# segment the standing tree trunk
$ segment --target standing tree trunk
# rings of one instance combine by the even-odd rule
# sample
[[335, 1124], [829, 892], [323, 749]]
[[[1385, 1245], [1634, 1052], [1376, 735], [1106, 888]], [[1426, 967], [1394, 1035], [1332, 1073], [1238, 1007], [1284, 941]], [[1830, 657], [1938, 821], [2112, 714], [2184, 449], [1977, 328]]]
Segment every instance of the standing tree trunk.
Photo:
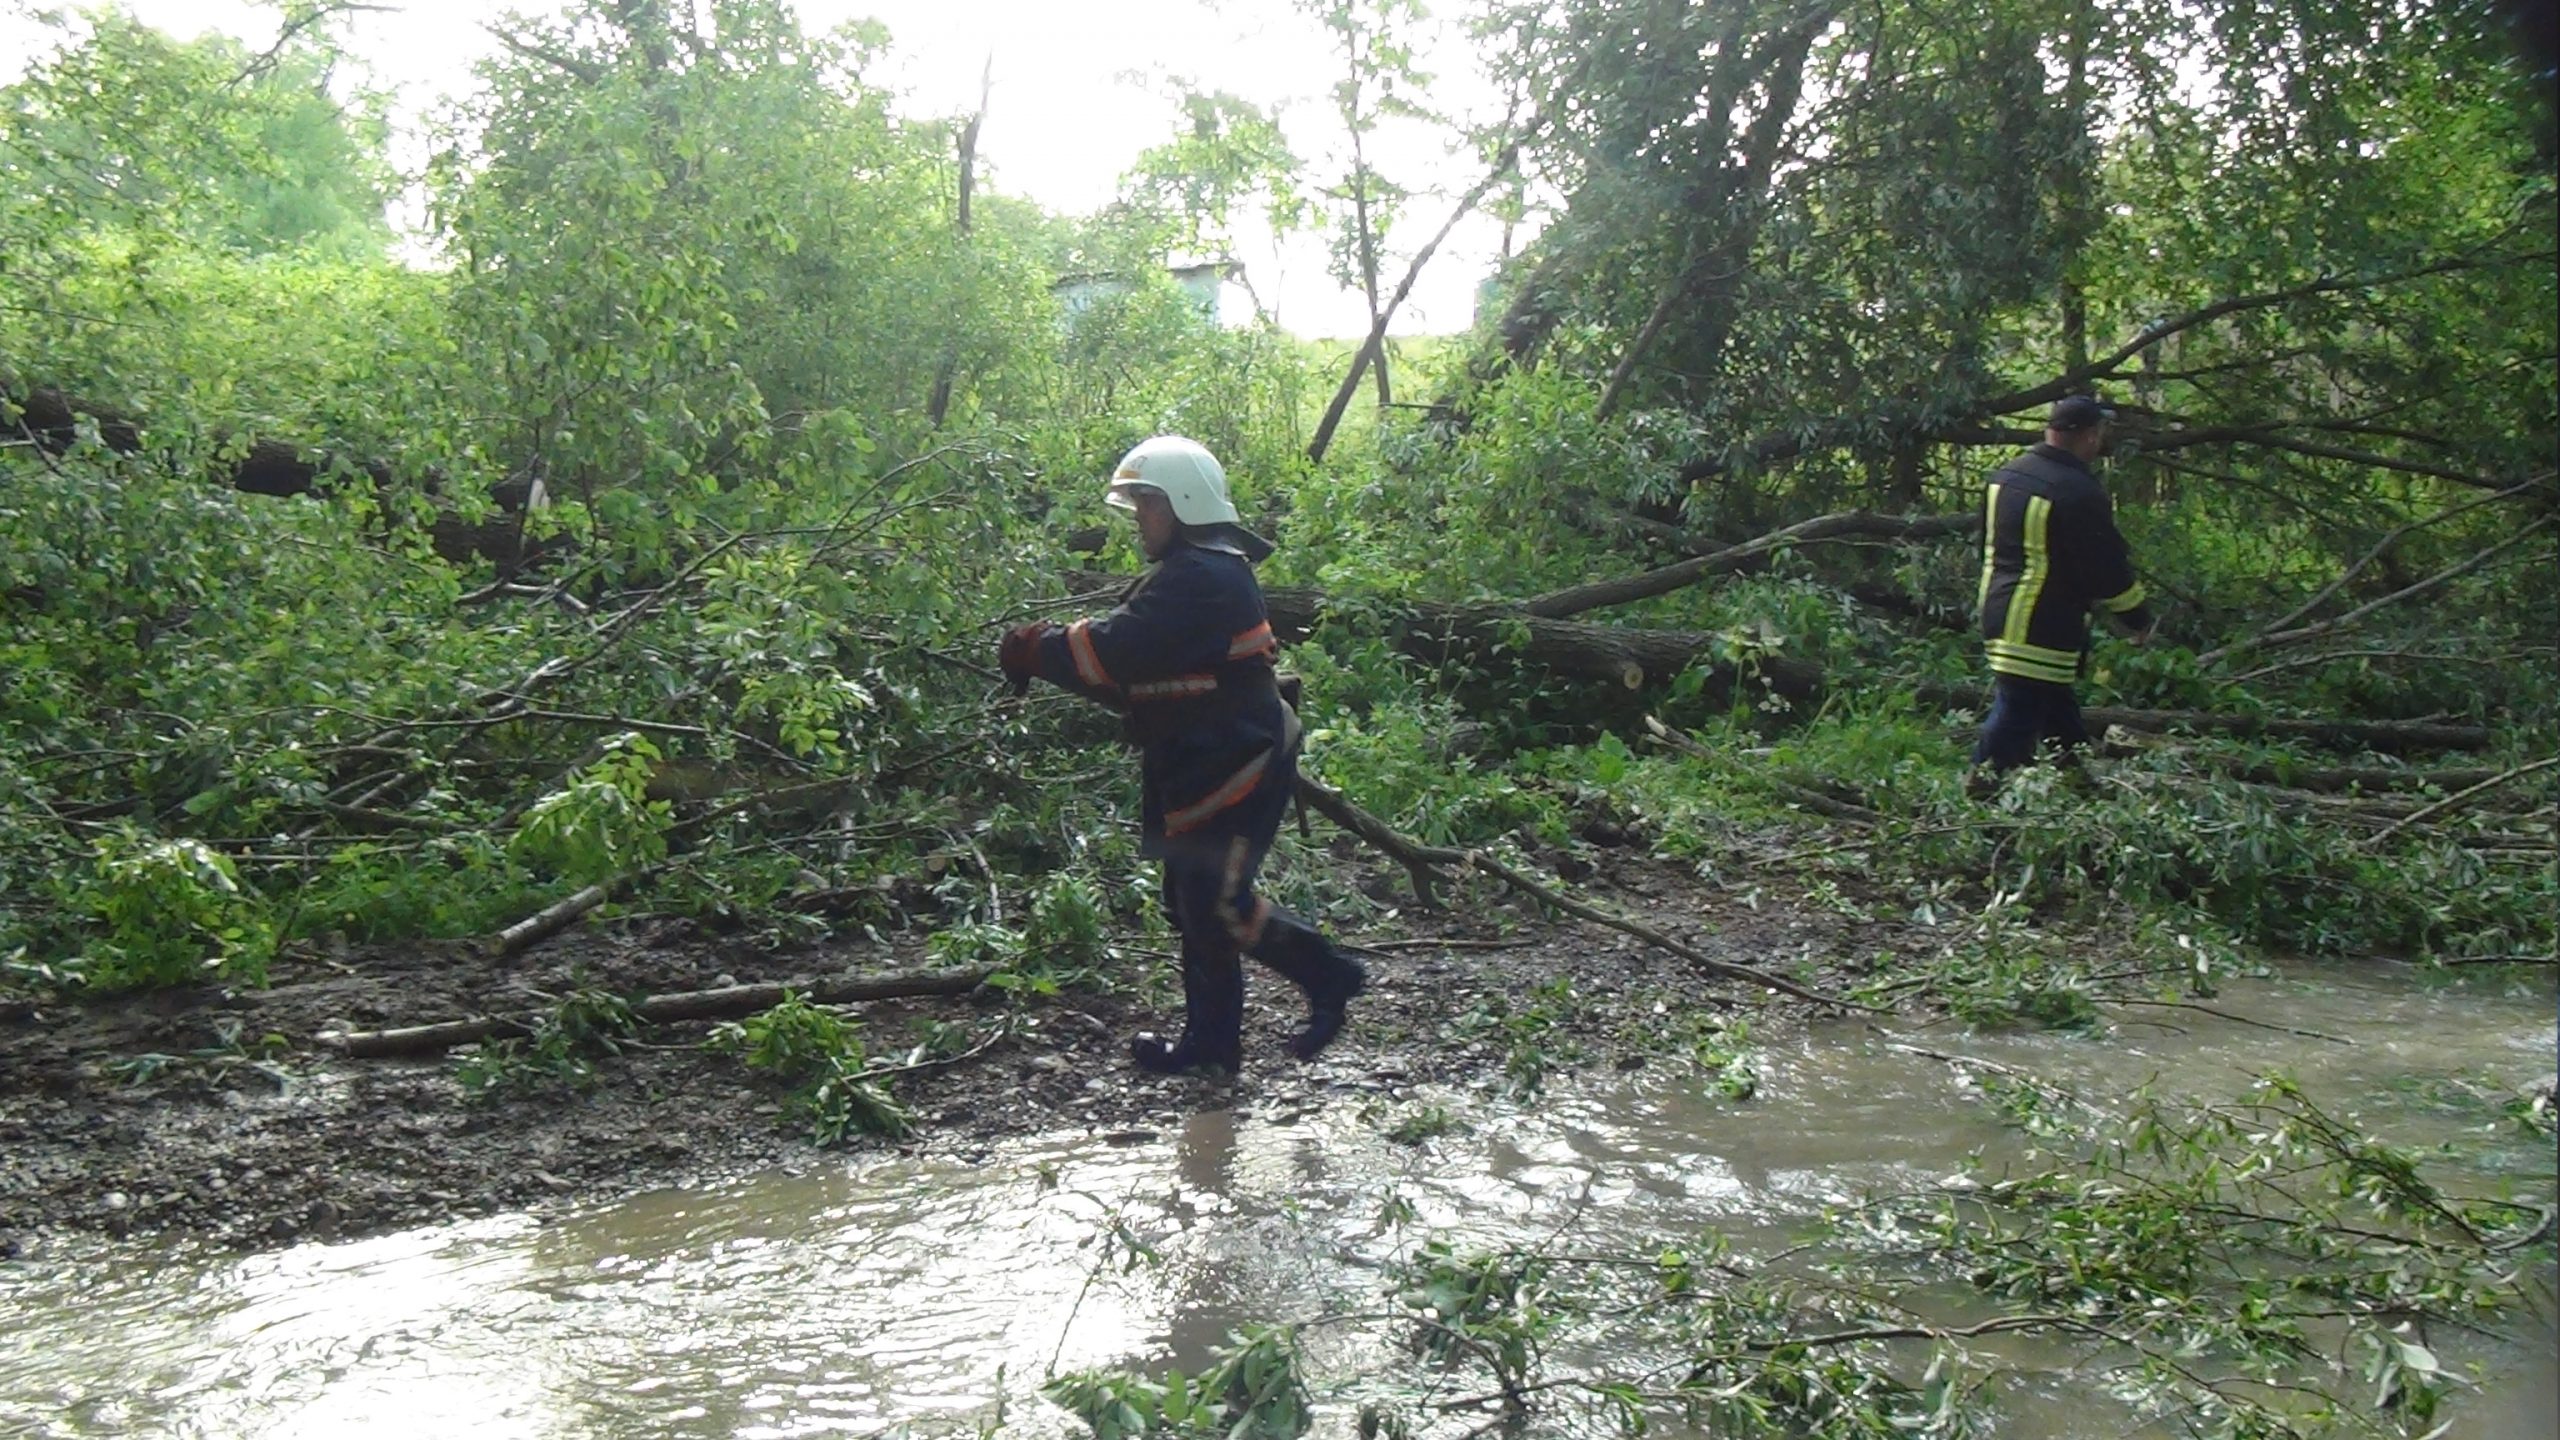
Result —
[[[1378, 256], [1370, 206], [1369, 178], [1356, 129], [1353, 138], [1355, 163], [1354, 184], [1354, 211], [1358, 260], [1367, 311], [1372, 329], [1377, 329], [1379, 317]], [[1382, 347], [1372, 360], [1377, 404], [1382, 410], [1393, 402], [1386, 356]]]
[[1801, 97], [1805, 67], [1814, 42], [1831, 23], [1833, 11], [1826, 5], [1805, 18], [1797, 27], [1774, 38], [1751, 67], [1765, 97], [1744, 138], [1743, 162], [1738, 172], [1728, 171], [1717, 206], [1721, 233], [1702, 255], [1698, 276], [1706, 304], [1697, 324], [1700, 339], [1694, 352], [1684, 352], [1684, 368], [1711, 381], [1717, 374], [1741, 305], [1738, 280], [1745, 274], [1765, 216], [1782, 143]]
[[1663, 289], [1652, 311], [1619, 359], [1596, 402], [1593, 417], [1595, 422], [1606, 421], [1614, 412], [1642, 358], [1667, 324], [1678, 305], [1689, 295], [1696, 277], [1695, 266], [1685, 258], [1673, 279]]
[[2076, 374], [2089, 368], [2087, 301], [2079, 272], [2081, 255], [2092, 230], [2090, 156], [2090, 98], [2087, 74], [2090, 32], [2096, 22], [2088, 0], [2082, 0], [2073, 7], [2063, 41], [2066, 67], [2063, 101], [2075, 131], [2074, 151], [2062, 161], [2054, 188], [2066, 247], [2058, 295], [2066, 369]]
[[[1372, 321], [1370, 331], [1320, 421], [1307, 453], [1310, 463], [1320, 463], [1368, 365], [1383, 357], [1385, 331], [1394, 313], [1409, 294], [1425, 266], [1464, 216], [1472, 211], [1492, 188], [1506, 178], [1517, 161], [1523, 138], [1513, 138], [1499, 154], [1483, 178], [1454, 207], [1439, 231], [1415, 254], [1399, 284]], [[1523, 137], [1539, 128], [1534, 120], [1520, 132]]]
[[[962, 129], [958, 144], [959, 162], [955, 227], [964, 264], [968, 258], [972, 231], [972, 203], [974, 183], [974, 158], [980, 131], [988, 106], [992, 77], [992, 58], [991, 54], [982, 73], [981, 104]], [[930, 425], [938, 430], [945, 421], [956, 378], [958, 363], [958, 336], [956, 326], [946, 338], [929, 397], [928, 412]]]

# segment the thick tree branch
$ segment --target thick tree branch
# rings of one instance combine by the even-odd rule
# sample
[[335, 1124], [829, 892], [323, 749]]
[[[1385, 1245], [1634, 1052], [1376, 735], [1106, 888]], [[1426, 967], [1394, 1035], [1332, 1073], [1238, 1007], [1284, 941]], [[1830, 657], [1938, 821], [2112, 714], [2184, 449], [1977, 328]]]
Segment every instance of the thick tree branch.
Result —
[[[631, 1008], [634, 1016], [645, 1023], [660, 1024], [727, 1018], [769, 1009], [794, 994], [812, 1004], [839, 1005], [882, 999], [964, 995], [981, 985], [991, 972], [981, 969], [859, 979], [821, 978], [802, 984], [750, 984], [703, 991], [673, 992], [642, 999]], [[314, 1038], [351, 1059], [398, 1058], [436, 1054], [464, 1045], [530, 1033], [531, 1023], [519, 1019], [486, 1016], [386, 1030], [324, 1033]]]
[[2532, 487], [2549, 483], [2554, 474], [2546, 472], [2487, 496], [2464, 502], [2393, 529], [2328, 585], [2293, 610], [2262, 628], [2260, 635], [2211, 652], [2199, 659], [2209, 665], [2261, 643], [2264, 636], [2281, 632], [2315, 610], [2371, 563], [2394, 550], [2407, 535]]
[[1522, 613], [1548, 619], [1561, 619], [1593, 609], [1629, 603], [1678, 590], [1715, 575], [1732, 573], [1758, 557], [1794, 544], [1850, 537], [1917, 539], [1978, 531], [1982, 520], [1978, 514], [1919, 517], [1897, 517], [1850, 510], [1816, 517], [1759, 537], [1631, 577], [1571, 587], [1532, 598], [1519, 606]]
[[2111, 351], [2043, 383], [1981, 402], [1972, 409], [1975, 414], [2007, 414], [2053, 401], [2085, 389], [2091, 380], [2111, 374], [2117, 367], [2166, 338], [2234, 314], [2272, 308], [2323, 295], [2377, 289], [2444, 274], [2523, 263], [2549, 263], [2560, 256], [2547, 252], [2531, 255], [2464, 256], [2402, 271], [2362, 277], [2323, 276], [2296, 286], [2221, 299], [2183, 313], [2153, 322]]
[[366, 13], [398, 13], [399, 6], [359, 3], [354, 0], [327, 0], [288, 20], [269, 47], [251, 60], [227, 83], [226, 88], [236, 88], [271, 71], [293, 40], [305, 31], [345, 14]]
[[[2013, 414], [2083, 390], [2094, 380], [2112, 376], [2123, 363], [2164, 338], [2234, 314], [2275, 307], [2323, 295], [2376, 289], [2439, 275], [2518, 264], [2552, 262], [2553, 252], [2462, 257], [2384, 275], [2322, 278], [2283, 289], [2222, 299], [2148, 326], [2112, 351], [2041, 383], [1967, 403], [1954, 412], [1966, 418]], [[1941, 422], [1922, 415], [1883, 418], [1833, 417], [1804, 430], [1770, 434], [1739, 446], [1728, 455], [1701, 458], [1681, 467], [1677, 477], [1684, 485], [1712, 479], [1740, 466], [1763, 466], [1852, 442], [1872, 431], [1914, 435], [1932, 442], [1957, 445], [2030, 444], [2042, 438], [2039, 430], [1992, 425], [1975, 418]], [[2300, 425], [2221, 426], [2203, 430], [2142, 432], [2141, 445], [2153, 451], [2229, 442], [2253, 443], [2300, 454], [2445, 479], [2482, 488], [2501, 488], [2505, 482], [2423, 462], [2281, 434]]]
[[[2480, 489], [2501, 489], [2509, 482], [2465, 471], [2359, 448], [2281, 434], [2289, 425], [2210, 427], [2194, 431], [2155, 431], [2142, 433], [2138, 441], [2145, 450], [2163, 451], [2215, 444], [2253, 445], [2308, 457], [2336, 460], [2360, 466], [2442, 479]], [[2315, 425], [2319, 422], [2292, 422]]]
[[1630, 379], [1645, 355], [1669, 321], [1676, 308], [1693, 290], [1699, 278], [1694, 264], [1684, 263], [1671, 282], [1665, 285], [1653, 309], [1624, 350], [1595, 403], [1593, 417], [1595, 422], [1605, 421], [1614, 413]]
[[508, 49], [522, 57], [554, 67], [589, 85], [597, 84], [604, 78], [602, 67], [579, 57], [564, 54], [518, 37], [493, 25], [484, 25], [483, 29]]
[[[2116, 429], [2125, 444], [2148, 456], [2214, 445], [2252, 446], [2313, 458], [2335, 460], [2366, 467], [2437, 478], [2484, 490], [2508, 489], [2512, 482], [2467, 471], [2368, 450], [2283, 434], [2290, 428], [2315, 428], [2324, 422], [2304, 421], [2205, 426], [2191, 429], [2149, 427], [2128, 419]], [[1959, 446], [2031, 445], [2044, 438], [2041, 429], [1971, 423], [1934, 426], [1922, 435], [1929, 442]], [[1776, 458], [1789, 458], [1806, 446], [1789, 449]]]
[[2368, 847], [2377, 848], [2402, 830], [2459, 807], [2478, 796], [2522, 777], [2560, 764], [2560, 757], [2551, 757], [2527, 763], [2481, 781], [2406, 816], [2368, 838], [2365, 843]]
[[1425, 845], [1401, 834], [1320, 781], [1301, 775], [1296, 789], [1299, 799], [1396, 858], [1415, 874], [1418, 891], [1427, 897], [1425, 873], [1433, 867], [1473, 868], [1562, 912], [1640, 938], [1724, 978], [1746, 982], [1839, 1010], [1878, 1013], [1877, 1008], [1812, 991], [1780, 976], [1716, 959], [1647, 924], [1620, 916], [1568, 896], [1479, 850], [1463, 850]]

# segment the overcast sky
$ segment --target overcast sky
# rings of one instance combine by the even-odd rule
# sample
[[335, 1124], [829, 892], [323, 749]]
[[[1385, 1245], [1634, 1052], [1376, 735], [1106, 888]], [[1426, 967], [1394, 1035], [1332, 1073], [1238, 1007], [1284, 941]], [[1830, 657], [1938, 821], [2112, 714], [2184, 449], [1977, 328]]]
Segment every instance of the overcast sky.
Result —
[[[1054, 0], [799, 0], [798, 11], [811, 32], [869, 16], [885, 23], [893, 35], [888, 67], [874, 76], [903, 94], [902, 110], [918, 116], [964, 113], [975, 105], [982, 71], [993, 58], [993, 95], [979, 150], [995, 187], [1067, 213], [1087, 213], [1111, 198], [1118, 177], [1142, 149], [1171, 137], [1175, 116], [1169, 75], [1283, 108], [1300, 154], [1322, 151], [1335, 134], [1327, 92], [1337, 73], [1320, 30], [1278, 0], [1112, 0], [1079, 6]], [[398, 101], [397, 161], [412, 165], [423, 155], [418, 126], [439, 100], [467, 90], [474, 62], [496, 47], [485, 26], [512, 13], [548, 14], [562, 7], [547, 0], [386, 0], [388, 13], [359, 13], [343, 23], [347, 47]], [[1364, 306], [1325, 275], [1322, 241], [1304, 237], [1279, 252], [1250, 238], [1238, 248], [1255, 288], [1288, 328], [1306, 336], [1351, 335], [1366, 329]], [[1500, 244], [1498, 227], [1478, 220], [1462, 227], [1428, 269], [1394, 325], [1399, 334], [1461, 329], [1470, 321], [1475, 285], [1489, 269]], [[275, 10], [246, 0], [126, 0], [140, 19], [183, 36], [219, 29], [263, 48], [278, 32]], [[1438, 142], [1390, 135], [1371, 154], [1382, 173], [1412, 188], [1463, 192], [1476, 178], [1472, 159], [1444, 155]], [[1434, 47], [1434, 103], [1480, 111], [1497, 107], [1462, 40], [1451, 38]], [[1410, 249], [1438, 228], [1449, 199], [1423, 195], [1411, 204], [1381, 285], [1392, 286]], [[19, 0], [0, 21], [0, 68], [12, 72], [40, 32]]]

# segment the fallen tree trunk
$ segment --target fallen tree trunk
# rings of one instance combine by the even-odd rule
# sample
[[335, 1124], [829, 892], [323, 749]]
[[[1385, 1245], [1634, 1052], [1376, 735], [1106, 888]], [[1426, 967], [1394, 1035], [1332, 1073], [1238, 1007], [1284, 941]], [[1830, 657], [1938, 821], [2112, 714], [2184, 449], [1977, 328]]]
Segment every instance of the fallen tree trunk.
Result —
[[[1854, 823], [1871, 824], [1884, 820], [1883, 814], [1870, 806], [1764, 774], [1760, 781], [1791, 803], [1830, 817]], [[1710, 760], [1715, 758], [1713, 752], [1679, 729], [1667, 725], [1656, 716], [1646, 715], [1643, 722], [1649, 734], [1664, 747], [1695, 759]]]
[[[1402, 653], [1426, 664], [1526, 665], [1632, 692], [1703, 662], [1710, 664], [1710, 687], [1725, 690], [1752, 683], [1792, 703], [1820, 697], [1827, 683], [1822, 667], [1794, 657], [1762, 656], [1738, 663], [1714, 657], [1727, 638], [1716, 632], [1625, 628], [1546, 618], [1503, 605], [1452, 606], [1426, 602], [1400, 602], [1388, 619], [1387, 635]], [[2422, 721], [2376, 721], [2094, 706], [2083, 711], [2087, 723], [2151, 731], [2182, 730], [2301, 739], [2326, 745], [2386, 751], [2484, 748], [2491, 740], [2486, 727]], [[1320, 591], [1282, 587], [1265, 592], [1272, 626], [1287, 641], [1303, 640], [1336, 602]], [[1981, 703], [1981, 694], [1932, 685], [1921, 693], [1944, 703], [1969, 706]]]
[[[2511, 531], [2490, 546], [2430, 576], [2371, 601], [2333, 619], [2289, 629], [2273, 629], [2198, 656], [2200, 665], [2209, 669], [2234, 656], [2293, 645], [2354, 626], [2358, 621], [2382, 608], [2424, 595], [2480, 568], [2552, 523], [2547, 514]], [[2524, 487], [2516, 487], [2502, 494], [2510, 494]]]
[[[2389, 752], [2436, 749], [2461, 750], [2486, 748], [2492, 738], [2486, 727], [2427, 721], [2366, 720], [2096, 706], [2083, 708], [2082, 719], [2093, 732], [2105, 726], [2152, 732], [2182, 730], [2241, 736], [2263, 736], [2304, 740], [2334, 748], [2353, 748]], [[1921, 698], [1970, 709], [1985, 704], [1985, 693], [1950, 686], [1925, 685], [1917, 691]]]
[[[136, 454], [144, 448], [144, 421], [115, 409], [82, 401], [54, 388], [38, 388], [12, 398], [20, 409], [18, 425], [28, 439], [50, 454], [63, 454], [78, 442], [85, 421], [105, 448], [117, 454]], [[322, 477], [340, 469], [365, 475], [378, 486], [388, 486], [393, 478], [390, 467], [379, 461], [348, 462], [325, 451], [306, 452], [284, 441], [255, 439], [224, 478], [233, 489], [275, 497], [305, 494], [316, 490]]]
[[2234, 779], [2258, 785], [2330, 794], [2425, 789], [2457, 790], [2489, 779], [2502, 772], [2486, 767], [2396, 768], [2376, 766], [2288, 767], [2256, 761], [2225, 763], [2203, 756], [2181, 756], [2185, 763], [2216, 769]]
[[2242, 736], [2265, 736], [2305, 740], [2334, 747], [2343, 746], [2386, 752], [2433, 749], [2485, 749], [2492, 737], [2485, 727], [2424, 721], [2378, 721], [2099, 707], [2084, 708], [2083, 720], [2093, 728], [2104, 725], [2151, 731], [2178, 729]]
[[[1387, 619], [1388, 636], [1403, 654], [1427, 664], [1527, 665], [1632, 692], [1651, 681], [1667, 680], [1710, 656], [1726, 638], [1717, 632], [1623, 628], [1536, 616], [1507, 605], [1452, 606], [1430, 602], [1398, 602]], [[1791, 701], [1808, 700], [1821, 692], [1822, 670], [1809, 662], [1783, 656], [1765, 656], [1740, 664], [1714, 660], [1711, 681], [1724, 687], [1750, 680]], [[1305, 638], [1335, 602], [1319, 591], [1281, 586], [1264, 592], [1273, 630], [1290, 642]]]
[[[994, 971], [983, 969], [892, 976], [873, 979], [822, 979], [799, 985], [780, 983], [741, 985], [653, 996], [634, 1005], [631, 1013], [652, 1025], [732, 1018], [771, 1008], [791, 993], [813, 1004], [846, 1004], [885, 999], [964, 995], [978, 988]], [[529, 1034], [533, 1023], [522, 1019], [486, 1016], [386, 1030], [324, 1033], [314, 1039], [352, 1059], [397, 1058], [439, 1054], [459, 1046]]]
[[[253, 439], [244, 453], [212, 477], [238, 492], [283, 498], [319, 493], [330, 475], [363, 476], [379, 495], [395, 486], [394, 470], [380, 459], [352, 460], [326, 450], [309, 450], [278, 439]], [[430, 525], [430, 540], [437, 555], [455, 564], [483, 558], [511, 570], [566, 547], [560, 538], [527, 544], [523, 518], [539, 489], [530, 477], [513, 477], [492, 487], [489, 493], [501, 512], [487, 520], [468, 520], [453, 510], [441, 509]], [[54, 388], [42, 387], [0, 397], [17, 408], [16, 430], [47, 455], [62, 455], [78, 444], [84, 427], [94, 430], [99, 444], [116, 455], [136, 455], [146, 447], [146, 421], [117, 409], [85, 401]]]
[[2401, 831], [2447, 811], [2458, 808], [2479, 795], [2525, 776], [2560, 764], [2560, 757], [2547, 757], [2514, 768], [2477, 783], [2402, 818], [2368, 839], [2367, 844], [2376, 847]]

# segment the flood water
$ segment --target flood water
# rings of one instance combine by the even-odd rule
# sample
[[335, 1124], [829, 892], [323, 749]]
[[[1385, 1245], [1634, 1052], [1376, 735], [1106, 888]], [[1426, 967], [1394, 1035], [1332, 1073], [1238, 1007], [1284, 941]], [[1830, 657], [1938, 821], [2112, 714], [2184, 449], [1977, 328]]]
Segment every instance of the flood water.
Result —
[[[1565, 1080], [1532, 1105], [1454, 1093], [1386, 1095], [1355, 1086], [1178, 1117], [1156, 1131], [1054, 1135], [971, 1160], [814, 1157], [811, 1168], [544, 1218], [509, 1217], [244, 1258], [168, 1250], [49, 1255], [0, 1269], [0, 1434], [42, 1437], [756, 1437], [1086, 1433], [1037, 1391], [1052, 1370], [1201, 1363], [1241, 1324], [1383, 1309], [1381, 1265], [1431, 1234], [1471, 1247], [1568, 1234], [1572, 1250], [1645, 1255], [1719, 1234], [1746, 1256], [1791, 1245], [1825, 1202], [1931, 1182], [1978, 1148], [2015, 1147], [1956, 1068], [1895, 1043], [1982, 1057], [2101, 1098], [2152, 1085], [2164, 1093], [2230, 1100], [2271, 1067], [2292, 1074], [2315, 1101], [2402, 1143], [2453, 1146], [2435, 1179], [2550, 1202], [2554, 1151], [2479, 1101], [2551, 1071], [2557, 1035], [2548, 992], [2419, 988], [2397, 971], [2299, 973], [2229, 985], [2214, 1007], [2352, 1043], [2272, 1031], [2186, 1010], [2119, 1010], [2102, 1036], [1998, 1035], [1841, 1022], [1764, 1052], [1759, 1097], [1741, 1104], [1712, 1098], [1683, 1066]], [[2459, 1401], [2453, 1435], [2548, 1440], [2560, 1402], [2547, 1268], [2536, 1270], [2538, 1304], [2446, 1356], [2483, 1367], [2484, 1387]], [[1349, 1435], [1370, 1375], [1397, 1367], [1392, 1325], [1324, 1328], [1306, 1350], [1325, 1434]], [[2147, 1433], [2085, 1388], [2019, 1386], [2003, 1434], [2092, 1438]], [[1459, 1127], [1415, 1147], [1387, 1139], [1387, 1124], [1436, 1103]], [[2068, 1361], [2030, 1337], [2005, 1337], [1993, 1353], [2025, 1368]]]

